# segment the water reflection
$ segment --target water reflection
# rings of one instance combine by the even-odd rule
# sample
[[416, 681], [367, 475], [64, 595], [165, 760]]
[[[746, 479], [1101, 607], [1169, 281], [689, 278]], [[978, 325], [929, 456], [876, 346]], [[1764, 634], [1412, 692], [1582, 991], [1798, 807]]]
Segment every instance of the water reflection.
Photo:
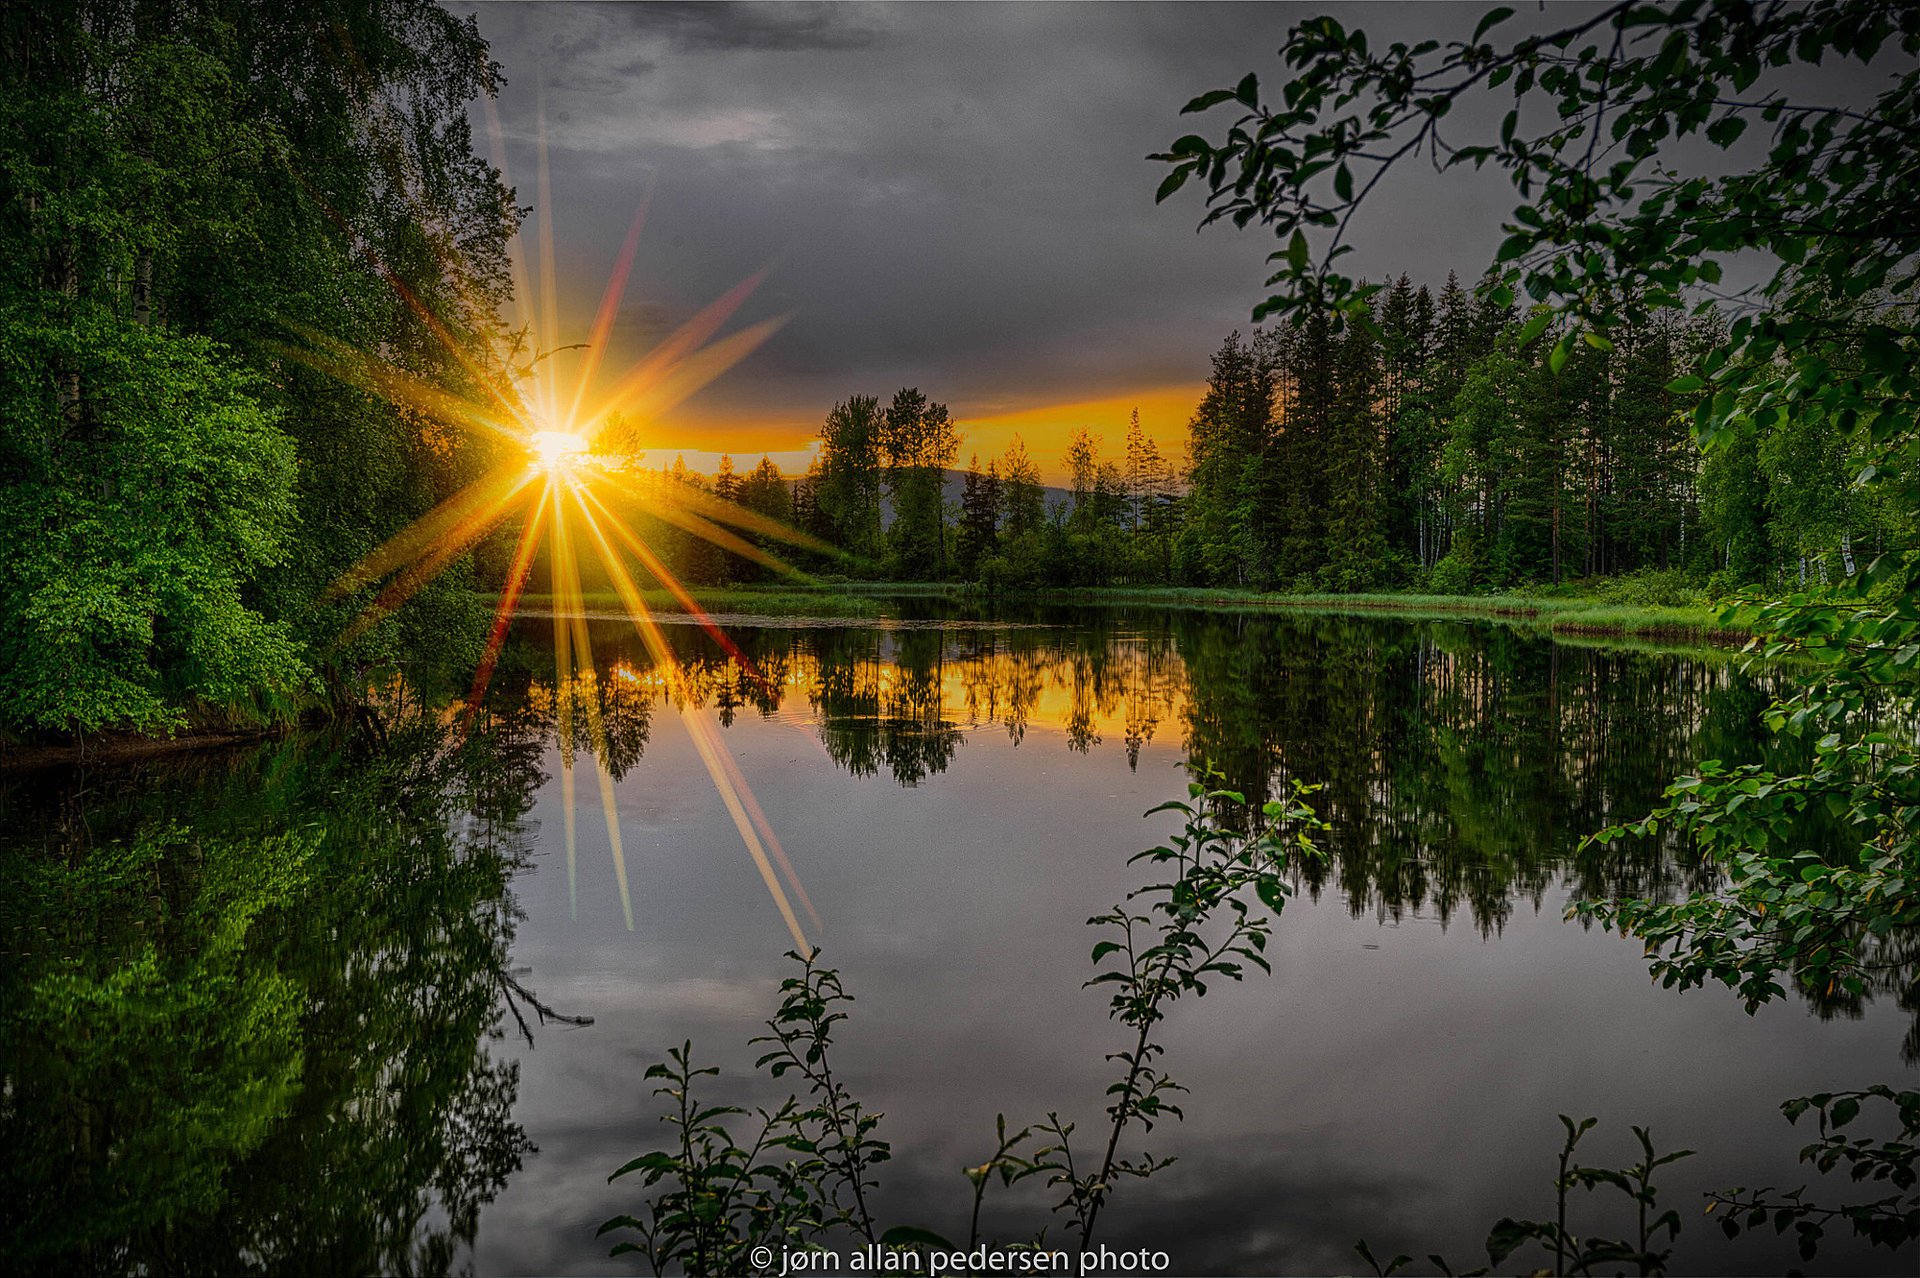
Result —
[[[1625, 842], [1581, 851], [1581, 835], [1651, 805], [1668, 779], [1696, 758], [1749, 759], [1770, 682], [1727, 659], [1560, 645], [1498, 626], [1294, 616], [1059, 610], [903, 625], [735, 625], [744, 665], [690, 626], [666, 627], [680, 674], [658, 670], [623, 621], [591, 626], [597, 673], [556, 684], [545, 621], [515, 631], [469, 736], [432, 708], [379, 731], [301, 738], [216, 759], [6, 779], [1, 794], [0, 1138], [14, 1154], [0, 1178], [14, 1208], [8, 1250], [23, 1266], [91, 1271], [443, 1271], [471, 1262], [485, 1209], [503, 1268], [584, 1270], [604, 1258], [591, 1226], [625, 1205], [591, 1199], [607, 1172], [651, 1139], [637, 1065], [690, 1033], [712, 1046], [745, 1041], [768, 1004], [779, 930], [675, 720], [689, 711], [715, 722], [728, 753], [795, 851], [873, 1021], [868, 1080], [899, 1127], [901, 1218], [937, 1223], [916, 1178], [962, 1165], [993, 1111], [1069, 1102], [1088, 1080], [1024, 1064], [1048, 1035], [1099, 1069], [1107, 1025], [1083, 996], [1081, 917], [1107, 903], [1141, 834], [1138, 811], [1179, 788], [1175, 759], [1213, 766], [1255, 800], [1294, 777], [1321, 783], [1330, 859], [1298, 872], [1323, 909], [1288, 914], [1289, 973], [1228, 998], [1190, 1043], [1200, 1104], [1186, 1132], [1187, 1197], [1143, 1200], [1128, 1236], [1160, 1245], [1182, 1219], [1189, 1262], [1227, 1269], [1332, 1270], [1351, 1263], [1345, 1239], [1258, 1219], [1274, 1193], [1332, 1195], [1327, 1212], [1360, 1220], [1419, 1185], [1437, 1219], [1476, 1225], [1524, 1204], [1488, 1172], [1470, 1202], [1440, 1196], [1462, 1142], [1502, 1167], [1504, 1120], [1536, 1140], [1556, 1109], [1584, 1105], [1570, 1060], [1586, 1058], [1615, 1125], [1648, 1117], [1648, 1094], [1614, 1094], [1622, 1066], [1568, 1050], [1525, 1077], [1545, 1115], [1494, 1116], [1509, 1101], [1470, 1089], [1527, 1059], [1536, 1031], [1566, 1001], [1602, 1041], [1722, 1045], [1741, 1062], [1830, 1068], [1827, 1038], [1770, 1054], [1740, 1048], [1711, 997], [1633, 1004], [1587, 971], [1614, 962], [1627, 990], [1645, 992], [1636, 957], [1602, 937], [1573, 964], [1557, 910], [1568, 892], [1670, 894], [1705, 882], [1684, 848]], [[573, 758], [604, 768], [632, 822], [638, 937], [605, 901], [550, 888], [531, 870], [561, 846], [552, 775]], [[1279, 1089], [1331, 1077], [1377, 1078], [1336, 1139], [1271, 1102]], [[1489, 1046], [1453, 1079], [1430, 1052], [1473, 1025]], [[599, 1018], [549, 1051], [548, 1007]], [[1877, 992], [1913, 1007], [1911, 945]], [[1769, 1075], [1748, 1088], [1759, 1125], [1789, 1086]], [[1372, 1151], [1339, 1168], [1305, 1167], [1301, 1152], [1348, 1148]], [[1355, 1047], [1352, 1008], [1364, 1003], [1384, 1028]], [[1861, 1018], [1866, 1002], [1820, 1001], [1822, 1016]], [[545, 902], [544, 928], [523, 923], [522, 902]], [[1455, 1108], [1474, 1114], [1472, 1136], [1448, 1125]]]
[[446, 1272], [471, 1244], [480, 1214], [533, 1148], [513, 1116], [520, 1071], [489, 1048], [499, 1036], [504, 992], [525, 990], [508, 966], [517, 913], [508, 885], [527, 853], [519, 822], [539, 781], [540, 721], [527, 715], [454, 747], [430, 721], [390, 730], [385, 739], [298, 740], [222, 758], [88, 775], [12, 777], [5, 796], [9, 835], [0, 855], [6, 1032], [0, 1042], [0, 1143], [8, 1149], [0, 1189], [11, 1205], [7, 1256], [23, 1270], [75, 1272]]
[[[1753, 755], [1757, 715], [1772, 695], [1768, 677], [1743, 673], [1735, 661], [1561, 645], [1498, 627], [1319, 617], [1183, 614], [1155, 617], [1105, 610], [1073, 616], [1070, 624], [1008, 628], [767, 627], [737, 631], [749, 670], [688, 627], [671, 633], [682, 677], [669, 680], [616, 625], [595, 633], [596, 648], [615, 654], [600, 685], [578, 678], [563, 696], [596, 702], [607, 729], [606, 766], [620, 778], [644, 751], [655, 698], [712, 713], [726, 727], [745, 714], [810, 724], [830, 758], [849, 773], [918, 786], [951, 769], [971, 733], [997, 730], [1016, 746], [1043, 729], [1075, 753], [1118, 747], [1134, 769], [1145, 744], [1167, 735], [1249, 797], [1262, 800], [1293, 777], [1322, 784], [1333, 860], [1301, 871], [1312, 891], [1339, 891], [1354, 911], [1390, 919], [1424, 909], [1450, 924], [1461, 912], [1481, 932], [1495, 932], [1516, 907], [1565, 882], [1588, 894], [1666, 895], [1701, 885], [1700, 870], [1669, 848], [1643, 843], [1578, 851], [1585, 833], [1652, 807], [1667, 781], [1701, 756], [1739, 762]], [[520, 696], [549, 707], [554, 691], [537, 683]], [[594, 748], [579, 727], [563, 746], [570, 754]]]

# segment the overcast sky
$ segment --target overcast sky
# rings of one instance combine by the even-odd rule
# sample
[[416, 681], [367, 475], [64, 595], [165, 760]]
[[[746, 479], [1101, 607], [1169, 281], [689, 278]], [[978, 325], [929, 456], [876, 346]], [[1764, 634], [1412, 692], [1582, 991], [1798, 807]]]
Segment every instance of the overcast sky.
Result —
[[[498, 103], [510, 176], [524, 204], [538, 205], [536, 137], [546, 121], [562, 340], [582, 341], [634, 209], [652, 182], [652, 202], [608, 362], [631, 358], [680, 320], [763, 266], [773, 270], [735, 324], [788, 313], [790, 322], [762, 348], [656, 426], [663, 448], [755, 455], [770, 448], [791, 465], [835, 400], [914, 385], [951, 406], [970, 447], [994, 454], [1017, 427], [1052, 474], [1069, 429], [1085, 424], [1118, 445], [1132, 405], [1161, 440], [1178, 443], [1215, 349], [1260, 298], [1268, 235], [1220, 226], [1195, 235], [1201, 200], [1193, 187], [1161, 207], [1151, 198], [1164, 168], [1143, 158], [1193, 127], [1177, 113], [1189, 98], [1256, 70], [1271, 88], [1281, 75], [1275, 52], [1289, 24], [1329, 9], [1376, 37], [1466, 36], [1484, 5], [1474, 4], [469, 4], [509, 81]], [[1373, 276], [1404, 271], [1437, 285], [1451, 268], [1473, 276], [1489, 261], [1511, 198], [1497, 181], [1435, 180], [1429, 171], [1384, 188], [1356, 230], [1355, 268]], [[475, 111], [481, 149], [489, 146], [483, 113]]]

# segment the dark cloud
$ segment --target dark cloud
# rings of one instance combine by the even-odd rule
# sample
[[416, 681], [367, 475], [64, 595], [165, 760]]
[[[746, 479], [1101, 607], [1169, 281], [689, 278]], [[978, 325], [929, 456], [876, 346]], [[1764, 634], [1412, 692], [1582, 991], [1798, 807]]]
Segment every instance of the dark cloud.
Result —
[[639, 32], [662, 37], [678, 49], [700, 51], [753, 49], [758, 50], [810, 50], [867, 48], [877, 43], [885, 27], [874, 20], [878, 11], [864, 6], [795, 0], [731, 4], [655, 0], [651, 3], [627, 5], [625, 15]]
[[[1059, 402], [1205, 378], [1209, 354], [1261, 298], [1269, 236], [1220, 227], [1195, 235], [1201, 204], [1191, 189], [1159, 207], [1152, 196], [1163, 169], [1145, 158], [1194, 126], [1178, 112], [1192, 96], [1256, 70], [1271, 90], [1285, 73], [1274, 54], [1290, 25], [1325, 8], [1383, 40], [1465, 37], [1485, 5], [1461, 4], [489, 5], [473, 9], [511, 81], [499, 105], [523, 204], [532, 202], [537, 103], [545, 100], [557, 250], [569, 321], [584, 334], [608, 266], [642, 191], [656, 185], [634, 285], [673, 314], [688, 314], [763, 265], [775, 270], [740, 319], [790, 312], [793, 320], [745, 366], [701, 393], [702, 412], [812, 419], [845, 395], [917, 384], [964, 415], [972, 405]], [[1473, 277], [1489, 262], [1514, 199], [1499, 177], [1413, 166], [1384, 183], [1353, 226], [1351, 268], [1375, 278], [1404, 271], [1437, 284], [1452, 270]], [[1496, 127], [1503, 106], [1489, 101], [1454, 112], [1464, 130]], [[1527, 9], [1513, 24], [1559, 20]]]

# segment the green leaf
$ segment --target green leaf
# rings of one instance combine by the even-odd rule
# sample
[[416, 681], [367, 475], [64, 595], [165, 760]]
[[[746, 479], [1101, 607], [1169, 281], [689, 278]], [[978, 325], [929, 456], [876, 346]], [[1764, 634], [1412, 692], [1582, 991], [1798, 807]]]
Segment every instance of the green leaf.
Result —
[[877, 1241], [886, 1246], [931, 1246], [950, 1251], [954, 1246], [949, 1240], [929, 1230], [913, 1226], [896, 1226], [886, 1230]]
[[1181, 114], [1195, 113], [1206, 110], [1225, 101], [1232, 100], [1236, 95], [1233, 89], [1217, 89], [1203, 94], [1189, 101], [1181, 110]]
[[1504, 6], [1500, 6], [1488, 11], [1481, 19], [1477, 25], [1469, 43], [1478, 44], [1486, 33], [1497, 25], [1513, 15], [1514, 9]]
[[1571, 348], [1570, 335], [1563, 335], [1555, 344], [1549, 353], [1548, 362], [1550, 370], [1556, 375], [1561, 372], [1568, 360]]

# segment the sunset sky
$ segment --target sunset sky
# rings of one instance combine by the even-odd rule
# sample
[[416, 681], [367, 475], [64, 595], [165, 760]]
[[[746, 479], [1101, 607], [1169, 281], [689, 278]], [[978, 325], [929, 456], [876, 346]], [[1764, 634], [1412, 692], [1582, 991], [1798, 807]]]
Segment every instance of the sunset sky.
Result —
[[[1274, 52], [1291, 22], [1328, 8], [1388, 38], [1467, 34], [1480, 5], [686, 5], [452, 4], [475, 14], [509, 80], [497, 104], [509, 173], [523, 205], [539, 205], [537, 137], [546, 122], [561, 341], [582, 341], [635, 208], [652, 184], [651, 206], [608, 355], [615, 368], [755, 270], [772, 269], [731, 327], [782, 314], [791, 319], [766, 345], [647, 431], [663, 464], [679, 451], [699, 470], [722, 450], [749, 466], [764, 450], [790, 470], [803, 467], [822, 417], [836, 400], [913, 385], [950, 406], [964, 436], [959, 458], [996, 456], [1018, 430], [1049, 479], [1057, 479], [1067, 436], [1084, 425], [1118, 453], [1132, 407], [1167, 452], [1178, 455], [1214, 349], [1261, 297], [1266, 236], [1217, 227], [1197, 236], [1198, 195], [1153, 204], [1161, 167], [1144, 159], [1195, 125], [1177, 113], [1189, 98], [1254, 70], [1270, 83], [1280, 72]], [[1427, 181], [1416, 203], [1384, 192], [1357, 233], [1356, 269], [1440, 283], [1449, 268], [1470, 273], [1489, 259], [1508, 200], [1488, 183]], [[491, 149], [485, 113], [473, 112], [481, 151]]]

